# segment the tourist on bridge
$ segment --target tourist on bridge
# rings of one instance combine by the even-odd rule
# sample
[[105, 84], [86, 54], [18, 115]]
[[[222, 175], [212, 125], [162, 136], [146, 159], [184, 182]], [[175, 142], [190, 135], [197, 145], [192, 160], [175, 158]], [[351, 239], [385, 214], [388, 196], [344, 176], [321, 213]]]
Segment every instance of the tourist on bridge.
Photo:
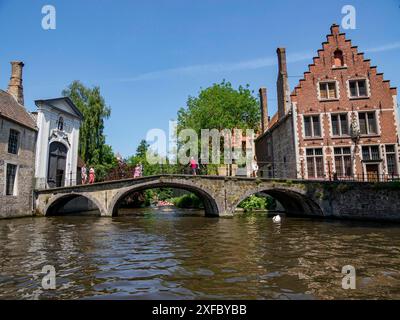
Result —
[[85, 163], [81, 169], [81, 176], [82, 184], [86, 184], [87, 182], [87, 170], [86, 165]]
[[197, 173], [198, 165], [195, 159], [193, 158], [195, 157], [191, 157], [190, 162], [190, 167], [193, 175], [196, 175]]
[[90, 167], [89, 174], [89, 184], [93, 184], [95, 181], [95, 171], [93, 167]]
[[143, 168], [141, 163], [139, 163], [135, 166], [134, 173], [134, 178], [137, 178], [142, 176], [142, 172]]
[[258, 170], [259, 168], [257, 163], [257, 159], [255, 155], [254, 158], [252, 162], [252, 172], [251, 176], [253, 177], [257, 177]]

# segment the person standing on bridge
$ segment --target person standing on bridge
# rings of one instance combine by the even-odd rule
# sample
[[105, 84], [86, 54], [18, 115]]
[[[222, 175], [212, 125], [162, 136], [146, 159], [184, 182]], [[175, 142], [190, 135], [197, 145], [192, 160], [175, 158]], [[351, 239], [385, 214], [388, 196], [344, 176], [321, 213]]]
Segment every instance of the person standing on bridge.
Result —
[[90, 167], [89, 174], [89, 184], [93, 184], [95, 181], [95, 171], [93, 167]]
[[143, 164], [139, 163], [135, 166], [134, 173], [134, 178], [137, 178], [142, 176], [142, 165]]
[[258, 170], [259, 168], [257, 163], [257, 159], [255, 155], [254, 158], [252, 162], [252, 172], [251, 176], [253, 177], [257, 177]]
[[190, 163], [190, 167], [193, 175], [196, 175], [197, 174], [197, 170], [198, 166], [196, 161], [193, 156], [192, 158], [191, 156]]
[[139, 173], [138, 164], [136, 164], [133, 171], [133, 178], [137, 178]]
[[86, 184], [87, 182], [87, 171], [86, 164], [84, 164], [81, 169], [81, 176], [82, 184]]
[[143, 175], [143, 166], [141, 162], [139, 162], [139, 177], [142, 177]]

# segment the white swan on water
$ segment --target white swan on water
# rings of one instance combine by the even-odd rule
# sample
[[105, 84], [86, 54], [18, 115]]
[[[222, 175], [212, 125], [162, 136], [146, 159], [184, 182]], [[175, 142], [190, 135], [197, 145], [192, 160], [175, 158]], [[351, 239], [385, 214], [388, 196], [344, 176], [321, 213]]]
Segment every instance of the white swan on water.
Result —
[[281, 219], [280, 215], [277, 215], [272, 218], [273, 222], [278, 223], [282, 222], [281, 221]]

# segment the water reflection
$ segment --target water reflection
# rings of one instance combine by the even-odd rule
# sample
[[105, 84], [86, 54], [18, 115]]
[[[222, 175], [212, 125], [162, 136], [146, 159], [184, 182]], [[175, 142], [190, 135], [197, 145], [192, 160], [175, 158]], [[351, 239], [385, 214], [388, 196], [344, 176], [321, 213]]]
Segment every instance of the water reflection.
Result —
[[[115, 218], [77, 217], [30, 218], [0, 221], [0, 297], [31, 299], [65, 298], [166, 299], [232, 298], [243, 299], [317, 299], [354, 298], [400, 298], [400, 226], [286, 218], [278, 225], [265, 216], [238, 216], [232, 219], [205, 219], [202, 212], [193, 212], [188, 216], [176, 209], [172, 211], [144, 210], [140, 216], [127, 215]], [[57, 271], [57, 289], [53, 291], [41, 290], [42, 270], [43, 265], [54, 265]], [[345, 290], [341, 289], [342, 266], [352, 264], [357, 270], [357, 290]]]

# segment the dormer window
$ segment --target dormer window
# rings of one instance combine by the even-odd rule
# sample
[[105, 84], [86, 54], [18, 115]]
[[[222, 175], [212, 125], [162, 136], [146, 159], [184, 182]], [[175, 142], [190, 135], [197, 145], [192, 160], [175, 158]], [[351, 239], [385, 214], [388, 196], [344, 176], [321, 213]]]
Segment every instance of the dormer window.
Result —
[[343, 52], [339, 49], [334, 52], [334, 67], [343, 67], [344, 65], [344, 61]]
[[64, 127], [64, 122], [63, 117], [59, 117], [58, 124], [58, 130], [63, 131]]

